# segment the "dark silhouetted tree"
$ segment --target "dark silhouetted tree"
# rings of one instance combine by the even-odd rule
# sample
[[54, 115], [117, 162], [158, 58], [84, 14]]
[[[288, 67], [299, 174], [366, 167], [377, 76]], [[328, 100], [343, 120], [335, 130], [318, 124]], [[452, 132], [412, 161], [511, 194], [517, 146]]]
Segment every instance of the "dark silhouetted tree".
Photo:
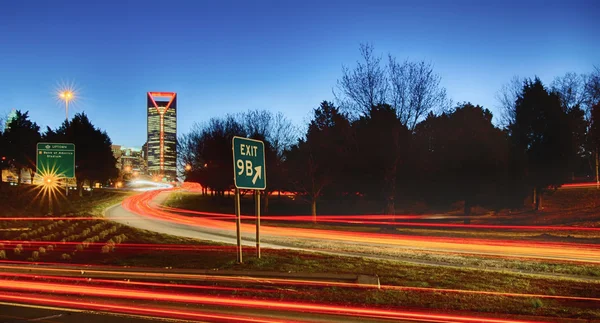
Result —
[[593, 166], [592, 166], [595, 177], [596, 182], [600, 182], [600, 176], [599, 172], [600, 162], [599, 156], [600, 152], [600, 103], [599, 103], [591, 107], [590, 114], [590, 123], [589, 130], [587, 135], [587, 139], [588, 149], [592, 152], [593, 160]]
[[41, 136], [39, 132], [39, 127], [36, 123], [31, 121], [27, 112], [23, 113], [19, 110], [16, 110], [14, 117], [7, 123], [3, 135], [5, 143], [5, 154], [8, 166], [16, 169], [19, 183], [21, 182], [21, 171], [26, 169], [30, 170], [31, 180], [33, 180], [33, 173], [35, 168], [36, 158], [36, 145], [41, 140]]
[[549, 93], [538, 78], [532, 80], [526, 80], [521, 93], [516, 100], [514, 118], [509, 126], [510, 139], [513, 146], [513, 156], [520, 166], [519, 175], [523, 177], [526, 188], [534, 190], [536, 210], [540, 208], [542, 194], [549, 188], [555, 188], [563, 184], [568, 178], [570, 171], [570, 165], [574, 151], [572, 133], [568, 116], [561, 103], [560, 97], [555, 93]]
[[459, 200], [464, 201], [464, 215], [470, 215], [472, 207], [477, 205], [497, 207], [501, 202], [496, 200], [502, 193], [505, 175], [508, 150], [506, 135], [492, 124], [492, 115], [490, 111], [479, 106], [474, 106], [468, 102], [460, 105], [451, 113], [438, 116], [430, 114], [427, 119], [419, 124], [416, 129], [416, 140], [421, 149], [418, 155], [420, 160], [426, 161], [421, 171], [425, 177], [421, 189], [426, 192], [434, 193], [429, 195], [428, 200], [445, 203], [452, 202]]
[[100, 182], [105, 183], [111, 179], [115, 179], [119, 176], [119, 172], [116, 166], [116, 161], [111, 148], [112, 143], [106, 132], [94, 126], [85, 113], [78, 113], [69, 121], [65, 121], [59, 128], [54, 131], [50, 129], [44, 134], [45, 140], [55, 142], [75, 144], [75, 160], [76, 168], [75, 173], [80, 196], [82, 195], [84, 182], [88, 181], [91, 186], [95, 182]]
[[348, 118], [329, 102], [323, 101], [319, 107], [313, 111], [313, 118], [308, 127], [306, 138], [301, 140], [286, 153], [285, 164], [286, 171], [296, 191], [307, 198], [311, 206], [311, 213], [316, 222], [317, 202], [327, 187], [334, 184], [342, 175], [345, 165], [349, 163], [346, 158], [347, 154], [350, 125]]
[[383, 202], [383, 211], [387, 214], [395, 214], [398, 174], [404, 170], [410, 155], [410, 148], [411, 134], [407, 127], [402, 124], [394, 108], [386, 104], [373, 106], [366, 116], [362, 117], [354, 123], [355, 133], [357, 144], [357, 154], [354, 154], [355, 162], [355, 168], [354, 172], [357, 176], [365, 194]]
[[188, 134], [183, 135], [180, 139], [181, 159], [192, 166], [190, 171], [186, 171], [186, 180], [200, 183], [202, 186], [210, 188], [214, 192], [223, 195], [225, 190], [230, 190], [233, 186], [233, 173], [232, 140], [233, 136], [240, 136], [245, 137], [246, 135], [243, 125], [238, 122], [234, 116], [229, 115], [223, 118], [214, 118], [205, 124], [201, 125], [196, 124]]

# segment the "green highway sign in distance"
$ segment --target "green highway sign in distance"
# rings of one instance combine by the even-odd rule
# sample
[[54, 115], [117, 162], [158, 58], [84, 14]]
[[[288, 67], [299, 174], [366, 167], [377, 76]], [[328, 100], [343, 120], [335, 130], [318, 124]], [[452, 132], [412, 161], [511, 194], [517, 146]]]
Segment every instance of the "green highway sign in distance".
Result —
[[53, 173], [59, 177], [70, 178], [75, 178], [75, 145], [71, 143], [38, 143], [37, 146], [36, 162], [37, 174], [46, 174]]
[[264, 151], [264, 143], [261, 141], [235, 136], [232, 140], [234, 171], [234, 180], [236, 188], [245, 189], [249, 189], [264, 190], [266, 187], [266, 175]]

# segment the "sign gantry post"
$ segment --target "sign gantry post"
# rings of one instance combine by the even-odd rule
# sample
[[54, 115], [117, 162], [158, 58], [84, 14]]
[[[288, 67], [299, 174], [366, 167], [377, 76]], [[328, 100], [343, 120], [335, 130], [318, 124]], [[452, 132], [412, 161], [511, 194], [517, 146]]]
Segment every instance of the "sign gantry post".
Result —
[[254, 190], [256, 222], [256, 241], [257, 257], [260, 258], [260, 190], [266, 189], [266, 172], [264, 143], [262, 141], [235, 136], [232, 140], [235, 190], [236, 195], [235, 200], [236, 208], [236, 221], [238, 262], [242, 263], [241, 229], [240, 202], [240, 189]]

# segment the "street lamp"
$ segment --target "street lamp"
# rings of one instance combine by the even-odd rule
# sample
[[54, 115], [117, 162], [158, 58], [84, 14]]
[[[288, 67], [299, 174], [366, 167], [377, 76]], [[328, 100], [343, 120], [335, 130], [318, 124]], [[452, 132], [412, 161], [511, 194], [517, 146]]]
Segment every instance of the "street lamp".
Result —
[[73, 91], [71, 90], [64, 90], [59, 93], [59, 98], [65, 102], [66, 121], [67, 120], [68, 122], [68, 112], [69, 102], [74, 99], [75, 95]]
[[186, 172], [187, 171], [190, 171], [192, 168], [193, 167], [189, 164], [188, 163], [185, 167]]

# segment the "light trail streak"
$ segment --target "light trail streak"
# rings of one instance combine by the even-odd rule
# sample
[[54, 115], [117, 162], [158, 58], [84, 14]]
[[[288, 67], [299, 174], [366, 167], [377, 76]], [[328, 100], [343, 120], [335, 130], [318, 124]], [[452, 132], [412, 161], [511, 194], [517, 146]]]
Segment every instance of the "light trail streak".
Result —
[[[342, 231], [315, 229], [263, 226], [262, 231], [264, 236], [308, 239], [312, 241], [317, 240], [340, 241], [351, 243], [357, 243], [392, 246], [423, 250], [498, 256], [516, 258], [526, 258], [593, 263], [600, 263], [600, 245], [590, 244], [511, 240], [471, 238], [441, 237], [362, 232]], [[206, 229], [233, 231], [233, 226], [231, 222], [180, 215], [162, 210], [155, 205], [152, 201], [161, 191], [155, 191], [127, 198], [122, 204], [124, 208], [134, 213], [144, 216], [174, 223], [188, 225]], [[253, 234], [255, 230], [254, 225], [243, 223], [241, 229], [244, 234]]]
[[124, 305], [116, 303], [105, 303], [65, 300], [56, 299], [56, 297], [32, 296], [28, 296], [9, 294], [0, 294], [0, 300], [11, 302], [17, 302], [29, 304], [38, 304], [48, 306], [53, 306], [107, 312], [145, 316], [156, 316], [164, 318], [198, 320], [198, 319], [207, 320], [216, 320], [219, 322], [260, 323], [300, 323], [301, 321], [284, 320], [286, 321], [274, 319], [256, 318], [245, 316], [239, 316], [196, 311], [175, 309], [157, 309], [156, 306], [132, 305]]
[[[154, 244], [150, 243], [146, 244], [136, 243], [122, 243], [118, 244], [115, 244], [115, 248], [130, 250], [154, 250], [177, 251], [235, 251], [235, 246], [219, 246], [183, 244]], [[44, 247], [48, 245], [53, 245], [55, 248], [62, 247], [76, 246], [84, 242], [78, 241], [71, 241], [67, 242], [57, 241], [40, 241], [18, 240], [2, 240], [0, 241], [5, 247], [14, 246], [21, 244], [24, 250], [31, 248], [37, 249], [39, 246]], [[101, 247], [107, 244], [105, 242], [85, 242], [90, 247]]]
[[[7, 290], [31, 292], [38, 292], [60, 294], [70, 294], [97, 297], [105, 297], [109, 295], [113, 298], [144, 300], [152, 300], [159, 299], [163, 301], [189, 303], [201, 305], [228, 306], [261, 309], [274, 309], [284, 311], [296, 311], [320, 314], [328, 314], [345, 315], [361, 317], [372, 317], [390, 319], [436, 319], [460, 322], [481, 322], [482, 318], [478, 317], [471, 317], [421, 313], [408, 311], [399, 311], [369, 308], [362, 308], [324, 304], [314, 304], [306, 303], [248, 299], [232, 297], [196, 295], [158, 292], [150, 290], [129, 290], [121, 288], [93, 287], [53, 283], [23, 282], [8, 280], [0, 280], [0, 288]], [[512, 320], [485, 318], [483, 321], [497, 323], [522, 322]]]
[[[203, 290], [216, 291], [239, 292], [264, 293], [272, 293], [276, 290], [270, 289], [247, 288], [241, 287], [228, 287], [209, 285], [211, 286], [196, 285], [167, 283], [145, 282], [125, 280], [117, 280], [93, 278], [78, 278], [66, 276], [39, 275], [35, 274], [10, 273], [6, 272], [0, 272], [0, 277], [21, 278], [28, 278], [33, 280], [60, 281], [65, 281], [81, 283], [96, 284], [100, 283], [105, 284], [109, 284], [131, 286], [158, 287], [173, 289], [182, 289]], [[287, 290], [278, 290], [275, 292], [291, 292]], [[294, 291], [295, 295], [301, 292]]]
[[574, 183], [564, 184], [560, 187], [563, 188], [582, 188], [595, 187], [599, 187], [598, 183], [594, 182], [583, 182], [579, 183]]
[[[377, 289], [377, 286], [366, 284], [301, 279], [269, 278], [241, 276], [219, 276], [218, 272], [213, 275], [199, 274], [175, 273], [142, 272], [126, 271], [91, 270], [86, 269], [84, 273], [91, 274], [103, 274], [107, 276], [113, 276], [127, 278], [133, 277], [146, 279], [159, 278], [164, 278], [185, 281], [197, 280], [206, 281], [238, 283], [244, 283], [292, 286], [330, 287], [368, 289]], [[573, 296], [550, 295], [538, 294], [528, 294], [505, 292], [483, 291], [440, 288], [387, 285], [380, 285], [380, 290], [389, 290], [438, 293], [451, 293], [495, 296], [525, 298], [535, 298], [550, 299], [566, 301], [577, 301], [596, 302], [600, 303], [600, 298]], [[38, 275], [42, 277], [63, 277], [61, 276], [55, 276], [59, 273], [71, 275], [83, 275], [82, 270], [78, 269], [44, 268], [35, 268], [35, 270], [50, 273], [47, 275]], [[0, 266], [0, 269], [4, 269], [8, 271], [17, 269], [24, 270], [32, 270], [30, 266]], [[188, 286], [186, 285], [180, 285], [174, 284], [174, 286]], [[11, 276], [8, 273], [3, 276]], [[18, 273], [16, 276], [25, 274]], [[88, 278], [79, 278], [85, 280]]]
[[[108, 221], [108, 219], [101, 217], [0, 217], [0, 221], [62, 221]], [[122, 217], [122, 219], [128, 219], [128, 217]]]
[[[317, 221], [319, 223], [359, 224], [376, 225], [405, 226], [443, 228], [487, 229], [546, 231], [595, 231], [600, 232], [600, 227], [551, 226], [527, 225], [498, 225], [476, 224], [440, 223], [407, 222], [389, 221], [375, 221], [377, 220], [404, 219], [427, 220], [433, 218], [437, 220], [441, 216], [419, 215], [319, 215]], [[218, 213], [188, 210], [179, 208], [168, 207], [159, 205], [158, 208], [173, 212], [235, 219], [235, 214]], [[261, 220], [301, 222], [313, 222], [313, 216], [293, 215], [284, 216], [272, 215], [270, 216], [261, 216]], [[443, 219], [465, 219], [470, 217], [458, 216], [443, 216]], [[241, 219], [253, 220], [256, 216], [248, 215], [242, 215]]]

